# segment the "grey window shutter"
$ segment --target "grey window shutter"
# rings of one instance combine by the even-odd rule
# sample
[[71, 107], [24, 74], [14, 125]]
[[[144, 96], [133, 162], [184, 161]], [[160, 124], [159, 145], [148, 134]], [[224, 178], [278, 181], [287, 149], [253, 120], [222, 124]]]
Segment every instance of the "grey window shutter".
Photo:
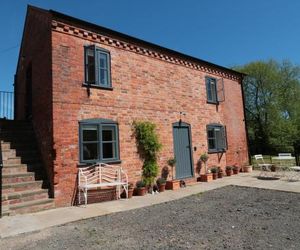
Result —
[[224, 102], [225, 100], [224, 86], [224, 82], [223, 78], [219, 78], [218, 80], [217, 78], [217, 101], [220, 102]]
[[226, 128], [227, 127], [223, 126], [220, 128], [221, 132], [221, 148], [224, 150], [228, 149], [227, 148], [227, 141], [226, 132]]

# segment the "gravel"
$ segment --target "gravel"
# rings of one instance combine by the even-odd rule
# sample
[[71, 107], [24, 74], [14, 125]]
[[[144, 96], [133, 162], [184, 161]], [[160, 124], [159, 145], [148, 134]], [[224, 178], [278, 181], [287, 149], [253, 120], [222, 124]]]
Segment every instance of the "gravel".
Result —
[[148, 207], [99, 217], [75, 222], [37, 232], [25, 234], [1, 240], [0, 249], [7, 249], [103, 249], [273, 249], [300, 249], [300, 194], [252, 188], [228, 186], [219, 189], [191, 196], [178, 200]]

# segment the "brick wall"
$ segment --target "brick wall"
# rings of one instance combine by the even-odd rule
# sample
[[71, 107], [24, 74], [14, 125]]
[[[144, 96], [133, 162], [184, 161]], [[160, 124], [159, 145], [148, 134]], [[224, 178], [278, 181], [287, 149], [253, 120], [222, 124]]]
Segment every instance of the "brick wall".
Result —
[[219, 122], [227, 127], [229, 150], [223, 154], [210, 154], [208, 165], [218, 165], [224, 167], [235, 162], [242, 163], [248, 161], [244, 120], [242, 101], [241, 86], [238, 81], [224, 78], [226, 100], [218, 106], [206, 103], [205, 76], [219, 77], [199, 70], [153, 58], [130, 51], [98, 43], [98, 46], [109, 50], [111, 54], [111, 66], [113, 90], [91, 89], [91, 95], [88, 97], [86, 88], [82, 86], [84, 79], [84, 45], [92, 44], [94, 43], [83, 37], [81, 38], [61, 32], [53, 31], [52, 36], [53, 107], [53, 135], [55, 156], [54, 161], [54, 185], [56, 202], [58, 206], [69, 205], [73, 202], [75, 196], [77, 167], [79, 162], [78, 131], [78, 121], [90, 118], [102, 118], [115, 120], [119, 123], [120, 155], [122, 165], [128, 172], [130, 181], [140, 180], [142, 163], [137, 152], [136, 142], [133, 136], [132, 124], [133, 120], [148, 120], [154, 122], [157, 126], [157, 131], [163, 147], [159, 157], [159, 164], [161, 168], [165, 166], [168, 158], [173, 157], [173, 144], [172, 123], [179, 121], [179, 112], [183, 110], [186, 114], [182, 121], [191, 124], [192, 146], [198, 148], [193, 153], [195, 168], [200, 154], [207, 151], [207, 145], [206, 124]]
[[16, 75], [15, 93], [18, 100], [16, 108], [16, 120], [22, 120], [26, 118], [26, 72], [30, 63], [32, 66], [32, 120], [37, 140], [44, 164], [47, 170], [48, 176], [51, 183], [53, 178], [52, 157], [52, 87], [51, 58], [51, 18], [49, 13], [33, 7], [29, 7], [27, 13], [26, 22], [24, 28], [24, 30]]

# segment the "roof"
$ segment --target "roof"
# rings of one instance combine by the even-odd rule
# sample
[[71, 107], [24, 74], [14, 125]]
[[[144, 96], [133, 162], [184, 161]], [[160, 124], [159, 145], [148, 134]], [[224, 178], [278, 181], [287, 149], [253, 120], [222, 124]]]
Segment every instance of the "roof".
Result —
[[73, 17], [50, 9], [50, 10], [41, 9], [33, 6], [28, 6], [28, 8], [38, 9], [39, 11], [43, 11], [51, 14], [54, 20], [63, 21], [76, 25], [83, 27], [90, 30], [101, 34], [118, 38], [130, 43], [134, 43], [138, 45], [143, 46], [147, 48], [153, 49], [160, 52], [169, 54], [173, 56], [181, 59], [190, 61], [214, 68], [233, 74], [237, 75], [241, 77], [245, 76], [245, 74], [213, 63], [182, 53], [150, 42], [113, 30], [93, 23], [88, 22], [84, 20]]

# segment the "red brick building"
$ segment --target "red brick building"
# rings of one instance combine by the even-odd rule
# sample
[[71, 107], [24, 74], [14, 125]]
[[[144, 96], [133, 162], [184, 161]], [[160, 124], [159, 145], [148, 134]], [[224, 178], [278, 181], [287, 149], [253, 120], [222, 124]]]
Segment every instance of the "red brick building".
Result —
[[15, 89], [15, 117], [19, 120], [28, 119], [32, 121], [39, 148], [55, 202], [57, 206], [71, 205], [76, 191], [76, 179], [79, 166], [99, 161], [114, 164], [121, 164], [128, 174], [131, 182], [141, 179], [142, 162], [139, 157], [132, 127], [133, 121], [150, 121], [156, 124], [160, 141], [163, 145], [159, 158], [160, 168], [166, 166], [167, 159], [176, 155], [176, 178], [197, 178], [196, 168], [199, 157], [204, 151], [209, 153], [208, 165], [224, 166], [236, 163], [241, 164], [248, 162], [248, 154], [244, 115], [242, 84], [243, 75], [235, 71], [114, 31], [50, 10], [45, 10], [30, 6], [28, 8], [16, 74]]

